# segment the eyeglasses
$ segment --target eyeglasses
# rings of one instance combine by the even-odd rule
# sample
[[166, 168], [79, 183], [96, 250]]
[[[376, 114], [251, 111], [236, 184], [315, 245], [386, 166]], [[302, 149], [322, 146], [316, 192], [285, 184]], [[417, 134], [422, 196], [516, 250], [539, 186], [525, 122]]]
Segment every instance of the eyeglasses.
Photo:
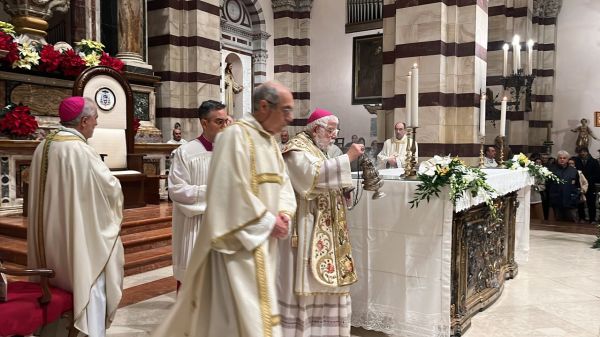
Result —
[[333, 135], [338, 133], [339, 131], [340, 130], [336, 128], [324, 127], [323, 128], [328, 134]]
[[[288, 107], [284, 107], [280, 109], [282, 110], [282, 112], [286, 114], [293, 114], [293, 108]], [[276, 107], [277, 107], [278, 104], [276, 104], [273, 102], [269, 100], [265, 99], [271, 106]]]

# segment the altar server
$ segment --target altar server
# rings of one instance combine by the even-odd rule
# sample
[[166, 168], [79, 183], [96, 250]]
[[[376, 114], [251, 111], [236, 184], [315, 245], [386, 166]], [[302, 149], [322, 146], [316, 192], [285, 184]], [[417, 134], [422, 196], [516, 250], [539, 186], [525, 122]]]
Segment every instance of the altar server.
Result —
[[[96, 151], [86, 141], [93, 136], [98, 116], [95, 101], [82, 97], [71, 97], [63, 100], [59, 106], [60, 128], [46, 137], [35, 150], [31, 164], [31, 180], [29, 188], [28, 263], [31, 267], [47, 266], [55, 271], [55, 277], [49, 281], [55, 286], [73, 292], [73, 313], [75, 328], [84, 334], [93, 337], [103, 337], [115, 314], [122, 295], [124, 255], [122, 242], [119, 235], [122, 219], [123, 197], [119, 181], [113, 176]], [[40, 255], [37, 248], [43, 249]]]
[[182, 145], [174, 151], [170, 173], [168, 179], [168, 189], [170, 198], [173, 202], [172, 221], [172, 246], [173, 272], [179, 286], [183, 280], [185, 272], [199, 229], [206, 206], [207, 179], [210, 161], [213, 149], [213, 144], [218, 133], [225, 128], [228, 122], [225, 105], [217, 101], [209, 100], [202, 103], [197, 111], [202, 129], [202, 134], [197, 138]]
[[207, 200], [209, 200], [178, 298], [172, 310], [153, 335], [157, 337], [177, 336], [210, 337], [221, 336], [244, 337], [281, 336], [280, 320], [275, 287], [276, 265], [278, 254], [276, 240], [287, 236], [290, 219], [296, 208], [295, 198], [277, 142], [273, 135], [279, 133], [293, 118], [293, 98], [291, 92], [281, 84], [268, 82], [255, 88], [253, 97], [254, 113], [220, 132], [214, 148], [208, 178]]
[[[379, 169], [390, 168], [403, 168], [405, 162], [407, 150], [410, 145], [408, 137], [406, 135], [406, 127], [404, 122], [397, 122], [394, 126], [394, 130], [395, 134], [394, 137], [386, 140], [381, 151], [377, 156], [377, 165]], [[415, 156], [416, 161], [418, 157], [418, 144], [415, 144], [417, 150]]]
[[356, 143], [351, 144], [346, 154], [333, 158], [328, 158], [327, 151], [334, 141], [337, 134], [338, 118], [327, 110], [317, 109], [310, 115], [306, 129], [291, 139], [283, 154], [296, 195], [298, 207], [291, 238], [279, 242], [281, 255], [279, 267], [278, 287], [279, 303], [282, 316], [282, 328], [286, 337], [333, 336], [350, 336], [351, 310], [349, 286], [357, 281], [346, 219], [346, 205], [342, 188], [352, 186], [350, 163], [360, 157], [365, 151], [364, 145]]

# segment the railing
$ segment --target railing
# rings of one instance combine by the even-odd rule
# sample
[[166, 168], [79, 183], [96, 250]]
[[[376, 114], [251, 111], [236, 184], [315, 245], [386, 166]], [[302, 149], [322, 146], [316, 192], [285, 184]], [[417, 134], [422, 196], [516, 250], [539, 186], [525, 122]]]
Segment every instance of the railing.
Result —
[[362, 23], [382, 20], [383, 4], [383, 0], [347, 0], [347, 24]]

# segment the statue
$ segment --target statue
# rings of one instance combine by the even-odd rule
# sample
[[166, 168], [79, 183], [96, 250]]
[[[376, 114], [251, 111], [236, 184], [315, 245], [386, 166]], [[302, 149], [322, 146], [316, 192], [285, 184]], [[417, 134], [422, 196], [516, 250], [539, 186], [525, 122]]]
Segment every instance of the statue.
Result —
[[240, 93], [243, 89], [243, 86], [237, 83], [234, 78], [232, 71], [232, 63], [228, 63], [226, 64], [224, 80], [225, 86], [225, 103], [228, 115], [234, 115], [234, 94]]
[[593, 139], [598, 140], [596, 136], [593, 134], [591, 129], [587, 126], [588, 120], [584, 118], [581, 121], [581, 125], [576, 128], [571, 130], [573, 132], [578, 132], [578, 136], [576, 142], [576, 147], [575, 151], [578, 152], [583, 148], [589, 148], [589, 141], [590, 143], [589, 137], [591, 136]]

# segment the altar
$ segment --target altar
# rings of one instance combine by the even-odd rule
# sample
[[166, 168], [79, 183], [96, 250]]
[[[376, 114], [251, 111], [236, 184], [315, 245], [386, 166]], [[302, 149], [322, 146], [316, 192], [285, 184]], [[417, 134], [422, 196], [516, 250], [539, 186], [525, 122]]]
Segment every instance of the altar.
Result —
[[384, 199], [371, 200], [372, 192], [364, 192], [360, 202], [348, 214], [348, 223], [352, 241], [355, 264], [359, 280], [351, 287], [352, 305], [352, 325], [386, 333], [392, 336], [415, 337], [435, 337], [460, 336], [469, 325], [472, 316], [495, 301], [501, 294], [504, 282], [517, 274], [519, 264], [527, 261], [529, 245], [529, 195], [533, 180], [527, 172], [497, 169], [486, 170], [487, 181], [500, 195], [494, 200], [499, 212], [499, 218], [494, 221], [483, 199], [466, 195], [454, 207], [449, 199], [447, 190], [442, 190], [440, 196], [411, 209], [409, 202], [412, 198], [419, 182], [387, 179], [382, 189], [387, 195]]

